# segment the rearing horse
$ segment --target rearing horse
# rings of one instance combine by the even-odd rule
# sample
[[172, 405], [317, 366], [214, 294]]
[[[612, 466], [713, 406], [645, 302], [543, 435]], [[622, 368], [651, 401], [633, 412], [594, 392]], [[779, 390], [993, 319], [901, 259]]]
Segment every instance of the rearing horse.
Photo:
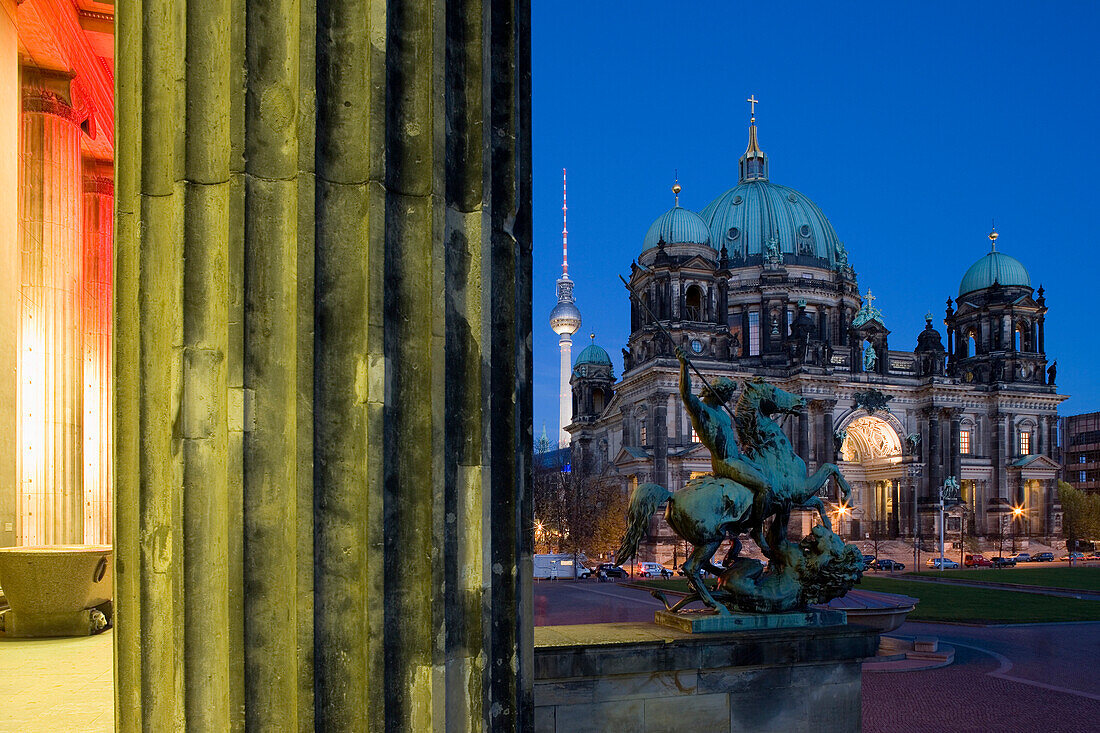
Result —
[[[770, 490], [755, 492], [750, 534], [766, 555], [771, 558], [771, 547], [786, 538], [786, 530], [792, 507], [816, 508], [825, 527], [831, 530], [831, 523], [823, 503], [817, 495], [831, 477], [835, 478], [840, 488], [842, 500], [846, 502], [851, 495], [851, 488], [835, 464], [825, 463], [811, 476], [807, 476], [806, 462], [796, 454], [787, 436], [771, 416], [777, 413], [796, 414], [806, 405], [803, 398], [780, 389], [760, 378], [745, 381], [735, 410], [738, 441], [743, 454], [767, 479]], [[774, 514], [768, 536], [765, 540], [762, 530], [763, 519]]]
[[[667, 500], [665, 520], [674, 531], [694, 547], [683, 567], [688, 582], [706, 604], [724, 615], [730, 611], [715, 601], [702, 581], [701, 571], [705, 568], [717, 574], [723, 572], [713, 564], [713, 556], [725, 538], [733, 537], [736, 549], [738, 534], [747, 530], [769, 558], [773, 555], [771, 548], [784, 540], [791, 509], [795, 506], [817, 508], [825, 526], [831, 530], [831, 524], [822, 502], [816, 495], [831, 475], [836, 478], [846, 500], [850, 495], [850, 487], [834, 464], [825, 464], [811, 477], [806, 477], [806, 463], [794, 453], [793, 447], [771, 415], [778, 413], [796, 414], [805, 404], [802, 398], [777, 388], [761, 379], [746, 381], [737, 406], [737, 430], [744, 456], [768, 481], [767, 489], [755, 491], [727, 478], [704, 476], [692, 480], [680, 491], [672, 493], [656, 483], [640, 484], [632, 493], [628, 513], [628, 527], [615, 560], [621, 565], [635, 555], [642, 536], [646, 533], [650, 516]], [[774, 514], [767, 542], [763, 536], [763, 519]]]

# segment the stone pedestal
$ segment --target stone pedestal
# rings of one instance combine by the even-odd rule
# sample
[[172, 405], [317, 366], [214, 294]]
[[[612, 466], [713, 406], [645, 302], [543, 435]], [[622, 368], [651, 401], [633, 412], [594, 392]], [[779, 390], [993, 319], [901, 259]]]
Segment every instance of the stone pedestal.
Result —
[[844, 611], [816, 609], [779, 613], [732, 613], [728, 615], [721, 615], [711, 610], [691, 610], [675, 612], [660, 610], [655, 612], [655, 624], [684, 632], [697, 634], [702, 633], [772, 629], [803, 628], [843, 625], [847, 623]]
[[817, 628], [765, 630], [693, 635], [650, 624], [597, 624], [581, 626], [538, 627], [535, 631], [535, 730], [539, 733], [582, 733], [586, 731], [752, 731], [756, 733], [848, 733], [861, 729], [861, 661], [877, 651], [878, 633], [861, 626], [832, 626]]

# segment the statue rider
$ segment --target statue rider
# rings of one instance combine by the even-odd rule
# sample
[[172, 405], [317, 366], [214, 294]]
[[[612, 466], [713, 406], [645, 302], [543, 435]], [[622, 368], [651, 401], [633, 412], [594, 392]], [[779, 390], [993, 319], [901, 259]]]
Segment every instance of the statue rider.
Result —
[[[740, 452], [732, 417], [724, 407], [736, 391], [736, 383], [725, 377], [718, 378], [697, 397], [692, 392], [686, 353], [677, 346], [676, 355], [681, 364], [679, 388], [683, 402], [699, 439], [710, 451], [714, 476], [731, 480], [749, 489], [754, 495], [753, 513], [751, 522], [753, 538], [767, 555], [768, 549], [763, 541], [760, 529], [764, 518], [770, 486], [761, 472]], [[738, 538], [734, 538], [734, 544], [724, 564], [730, 564], [739, 552], [740, 544]]]

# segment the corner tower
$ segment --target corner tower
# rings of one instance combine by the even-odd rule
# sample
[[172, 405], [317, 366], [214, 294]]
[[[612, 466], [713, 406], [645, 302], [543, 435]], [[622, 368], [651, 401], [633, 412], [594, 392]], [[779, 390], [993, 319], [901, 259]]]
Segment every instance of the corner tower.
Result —
[[574, 284], [568, 275], [567, 252], [567, 235], [566, 172], [563, 168], [563, 229], [562, 233], [563, 245], [562, 275], [556, 282], [558, 301], [550, 315], [550, 327], [559, 337], [560, 362], [559, 405], [559, 447], [566, 447], [570, 442], [570, 435], [565, 430], [565, 426], [571, 421], [572, 413], [570, 378], [572, 369], [571, 346], [572, 336], [581, 326], [581, 316], [573, 295]]

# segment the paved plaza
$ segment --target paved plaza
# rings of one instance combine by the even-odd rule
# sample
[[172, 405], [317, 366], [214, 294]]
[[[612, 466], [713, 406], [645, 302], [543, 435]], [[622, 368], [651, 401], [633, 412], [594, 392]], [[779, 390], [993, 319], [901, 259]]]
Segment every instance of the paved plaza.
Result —
[[[865, 672], [863, 678], [863, 721], [867, 733], [1034, 731], [1078, 733], [1095, 729], [1100, 716], [1100, 678], [1094, 672], [1094, 652], [1100, 648], [1100, 622], [986, 627], [909, 622], [895, 633], [902, 636], [935, 636], [956, 649], [955, 663], [946, 668], [909, 672]], [[113, 722], [111, 653], [112, 631], [90, 638], [0, 641], [0, 733], [60, 733], [70, 731], [111, 731]], [[536, 625], [649, 621], [661, 604], [643, 591], [617, 583], [580, 582], [540, 582], [535, 587]]]
[[[1075, 733], [1096, 730], [1100, 715], [1100, 678], [1094, 673], [1095, 653], [1100, 647], [1100, 623], [1050, 624], [987, 627], [909, 622], [893, 633], [900, 636], [935, 636], [956, 649], [955, 663], [947, 667], [924, 671], [863, 673], [863, 722], [866, 733], [1026, 732], [1038, 731]], [[662, 605], [643, 591], [616, 583], [580, 582], [541, 582], [535, 588], [536, 625], [652, 621], [653, 611]]]

